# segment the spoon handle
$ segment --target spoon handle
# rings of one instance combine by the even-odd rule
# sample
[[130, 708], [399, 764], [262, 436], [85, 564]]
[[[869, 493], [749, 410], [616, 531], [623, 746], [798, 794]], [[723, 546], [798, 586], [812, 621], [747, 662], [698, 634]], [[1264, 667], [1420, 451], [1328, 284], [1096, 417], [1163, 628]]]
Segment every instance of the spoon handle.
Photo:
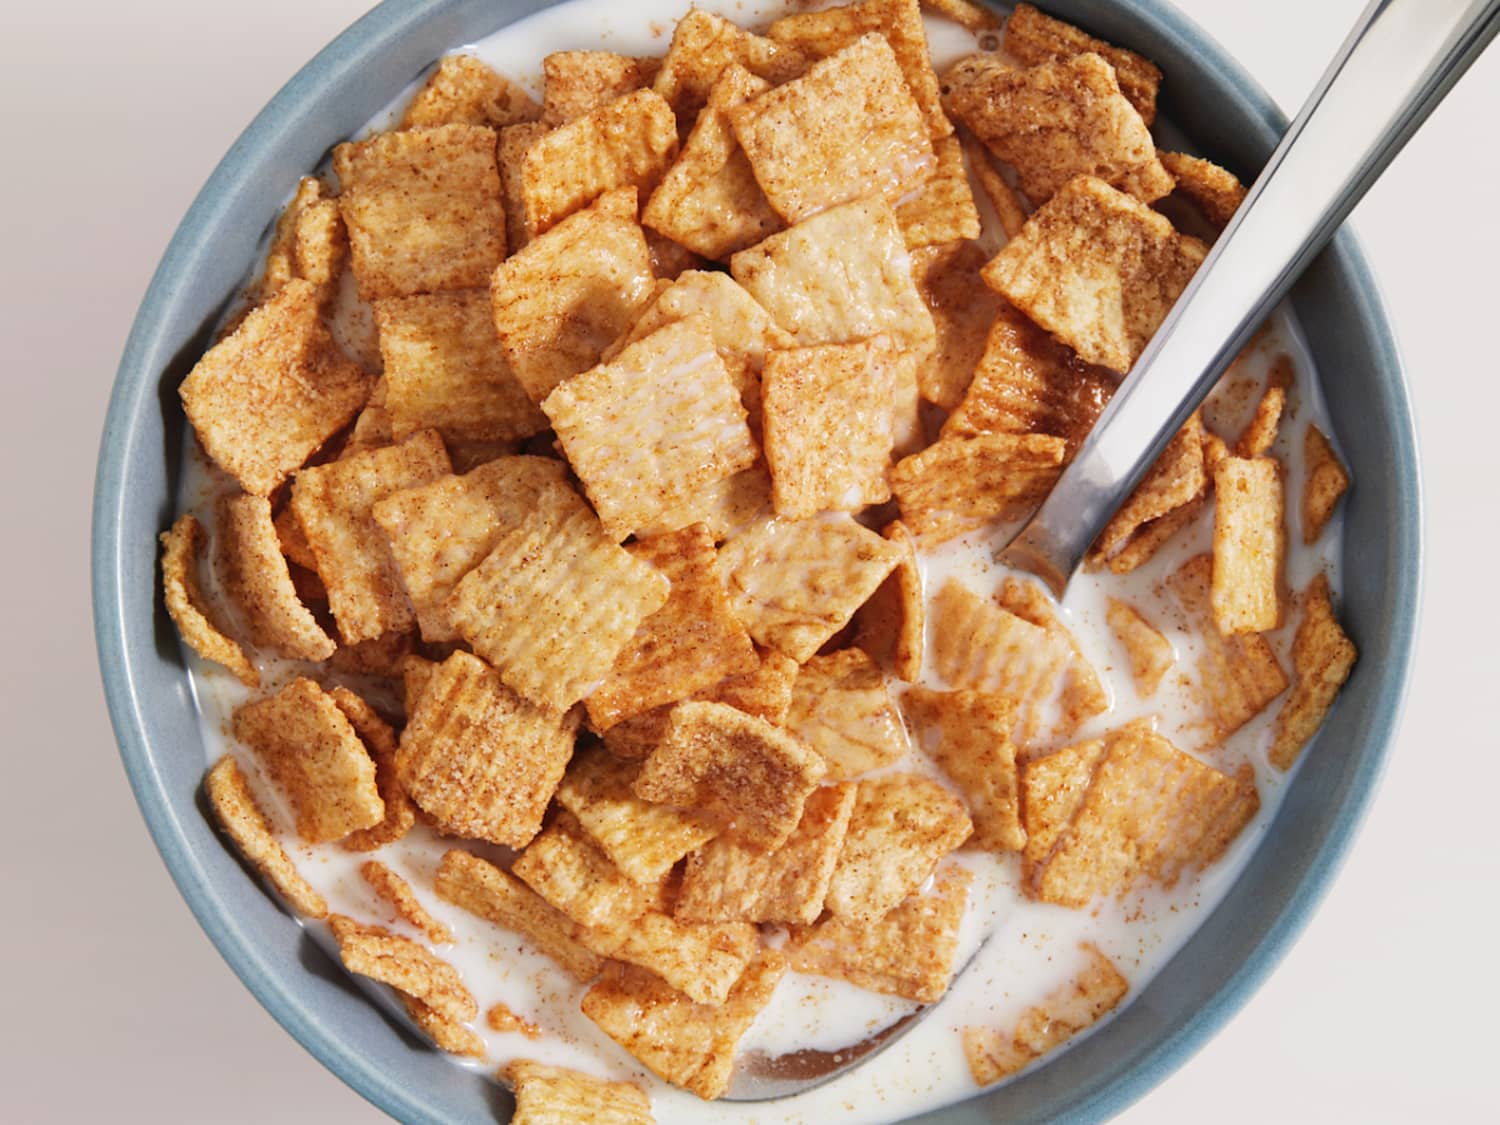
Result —
[[1101, 529], [1262, 322], [1396, 154], [1500, 29], [1500, 0], [1373, 0], [1302, 108], [1239, 209], [1049, 495], [1024, 528], [999, 555], [1002, 561], [1038, 575], [1058, 597]]

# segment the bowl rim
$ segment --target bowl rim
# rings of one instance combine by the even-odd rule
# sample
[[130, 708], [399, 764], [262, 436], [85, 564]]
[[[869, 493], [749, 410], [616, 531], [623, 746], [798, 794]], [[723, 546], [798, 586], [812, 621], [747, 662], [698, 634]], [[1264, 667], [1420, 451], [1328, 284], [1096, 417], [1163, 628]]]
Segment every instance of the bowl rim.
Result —
[[[191, 283], [183, 265], [206, 252], [210, 229], [235, 206], [233, 189], [320, 90], [351, 73], [364, 59], [434, 18], [434, 13], [463, 6], [472, 0], [383, 0], [305, 64], [250, 122], [199, 190], [168, 245], [137, 310], [115, 377], [100, 442], [92, 510], [91, 567], [96, 646], [108, 710], [128, 779], [156, 847], [191, 912], [224, 959], [270, 1014], [326, 1067], [378, 1108], [404, 1121], [442, 1121], [418, 1095], [386, 1074], [325, 1023], [297, 992], [284, 986], [189, 845], [150, 747], [150, 721], [128, 653], [128, 639], [145, 626], [128, 618], [127, 607], [139, 560], [127, 560], [122, 505], [135, 448], [132, 423], [156, 388], [165, 359], [180, 342], [169, 340], [161, 311], [172, 306]], [[1303, 876], [1246, 958], [1199, 1009], [1122, 1074], [1089, 1091], [1069, 1107], [1070, 1120], [1099, 1121], [1122, 1111], [1180, 1067], [1236, 1013], [1280, 962], [1326, 894], [1347, 855], [1385, 769], [1410, 683], [1422, 586], [1424, 523], [1416, 432], [1403, 365], [1380, 290], [1348, 225], [1324, 251], [1353, 293], [1373, 351], [1384, 359], [1374, 376], [1387, 383], [1398, 507], [1412, 516], [1396, 522], [1391, 538], [1398, 565], [1391, 574], [1394, 604], [1410, 609], [1389, 621], [1391, 659], [1373, 671], [1381, 682], [1364, 757]], [[1210, 36], [1165, 0], [1115, 0], [1115, 5], [1202, 57], [1243, 98], [1252, 115], [1280, 136], [1288, 121], [1258, 83]]]

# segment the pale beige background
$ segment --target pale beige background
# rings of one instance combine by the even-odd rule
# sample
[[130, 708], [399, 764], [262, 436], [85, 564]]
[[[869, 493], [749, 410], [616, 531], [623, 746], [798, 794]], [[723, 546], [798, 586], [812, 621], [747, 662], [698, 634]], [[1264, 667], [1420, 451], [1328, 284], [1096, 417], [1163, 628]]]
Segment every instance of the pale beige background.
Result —
[[[363, 1122], [381, 1117], [282, 1032], [224, 966], [175, 893], [139, 819], [118, 761], [97, 683], [88, 600], [87, 521], [96, 443], [115, 366], [136, 304], [179, 216], [232, 139], [295, 68], [364, 10], [364, 0], [265, 0], [243, 5], [200, 0], [7, 4], [0, 95], [7, 117], [0, 162], [0, 530], [5, 639], [0, 674], [0, 1121]], [[1305, 937], [1242, 1014], [1188, 1066], [1123, 1117], [1124, 1122], [1465, 1121], [1500, 1117], [1496, 1074], [1497, 938], [1500, 657], [1496, 642], [1497, 456], [1496, 262], [1500, 262], [1500, 49], [1475, 68], [1360, 209], [1355, 220], [1388, 297], [1412, 377], [1423, 442], [1428, 518], [1429, 571], [1418, 671], [1395, 757], [1353, 857]], [[1180, 0], [1286, 107], [1299, 104], [1364, 0]]]

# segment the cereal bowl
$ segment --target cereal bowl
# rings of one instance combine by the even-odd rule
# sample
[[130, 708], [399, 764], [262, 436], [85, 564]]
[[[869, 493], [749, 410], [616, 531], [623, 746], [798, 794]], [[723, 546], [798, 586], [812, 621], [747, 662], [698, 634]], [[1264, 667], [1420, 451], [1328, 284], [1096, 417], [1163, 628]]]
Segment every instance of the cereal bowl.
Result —
[[[93, 550], [95, 615], [102, 675], [127, 771], [153, 837], [186, 900], [217, 947], [272, 1015], [333, 1071], [384, 1111], [405, 1122], [486, 1119], [507, 1111], [507, 1096], [480, 1074], [455, 1066], [379, 1013], [252, 879], [224, 846], [199, 806], [204, 754], [193, 690], [156, 593], [156, 537], [173, 516], [185, 433], [176, 391], [255, 261], [262, 233], [300, 176], [357, 129], [445, 50], [480, 38], [546, 5], [386, 0], [310, 62], [249, 126], [196, 199], [157, 269], [126, 346], [103, 435], [96, 487]], [[1178, 1066], [1233, 1014], [1293, 940], [1332, 878], [1372, 792], [1394, 730], [1412, 653], [1420, 571], [1419, 479], [1410, 415], [1397, 356], [1374, 285], [1347, 232], [1311, 268], [1292, 296], [1357, 486], [1346, 500], [1342, 616], [1363, 657], [1320, 739], [1318, 752], [1307, 755], [1268, 835], [1228, 893], [1187, 943], [1106, 1027], [1018, 1079], [934, 1115], [941, 1120], [1098, 1120], [1119, 1111]], [[1048, 10], [1154, 59], [1165, 73], [1162, 112], [1204, 152], [1249, 179], [1265, 160], [1285, 124], [1264, 94], [1217, 46], [1165, 4], [1144, 0], [1106, 5], [1058, 0]]]

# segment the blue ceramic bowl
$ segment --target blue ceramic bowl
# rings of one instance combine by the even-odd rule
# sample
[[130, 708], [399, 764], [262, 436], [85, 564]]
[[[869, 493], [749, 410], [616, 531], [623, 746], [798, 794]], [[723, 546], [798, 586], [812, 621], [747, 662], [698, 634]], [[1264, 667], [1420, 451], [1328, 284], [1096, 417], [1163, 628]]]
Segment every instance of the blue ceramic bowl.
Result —
[[[206, 820], [198, 795], [206, 759], [179, 644], [158, 597], [157, 536], [172, 518], [185, 429], [176, 391], [252, 264], [258, 240], [299, 177], [447, 49], [479, 38], [546, 5], [540, 0], [387, 0], [334, 41], [291, 80], [239, 138], [197, 197], [166, 251], [137, 315], [118, 373], [101, 443], [93, 519], [93, 597], [101, 672], [122, 757], [147, 824], [182, 894], [225, 959], [276, 1019], [328, 1067], [377, 1106], [404, 1122], [491, 1120], [508, 1114], [509, 1097], [478, 1074], [458, 1068], [380, 1014], [246, 873]], [[1421, 564], [1419, 478], [1412, 422], [1398, 357], [1374, 284], [1352, 237], [1345, 232], [1315, 263], [1293, 294], [1356, 485], [1346, 500], [1343, 617], [1362, 659], [1263, 843], [1231, 891], [1183, 950], [1105, 1029], [1016, 1082], [930, 1117], [948, 1122], [1100, 1120], [1121, 1110], [1177, 1068], [1240, 1007], [1282, 956], [1329, 885], [1371, 796], [1395, 727], [1412, 657]], [[1262, 90], [1209, 38], [1160, 0], [1050, 0], [1050, 11], [1148, 55], [1166, 72], [1161, 110], [1208, 156], [1251, 179], [1272, 150], [1286, 123]]]

